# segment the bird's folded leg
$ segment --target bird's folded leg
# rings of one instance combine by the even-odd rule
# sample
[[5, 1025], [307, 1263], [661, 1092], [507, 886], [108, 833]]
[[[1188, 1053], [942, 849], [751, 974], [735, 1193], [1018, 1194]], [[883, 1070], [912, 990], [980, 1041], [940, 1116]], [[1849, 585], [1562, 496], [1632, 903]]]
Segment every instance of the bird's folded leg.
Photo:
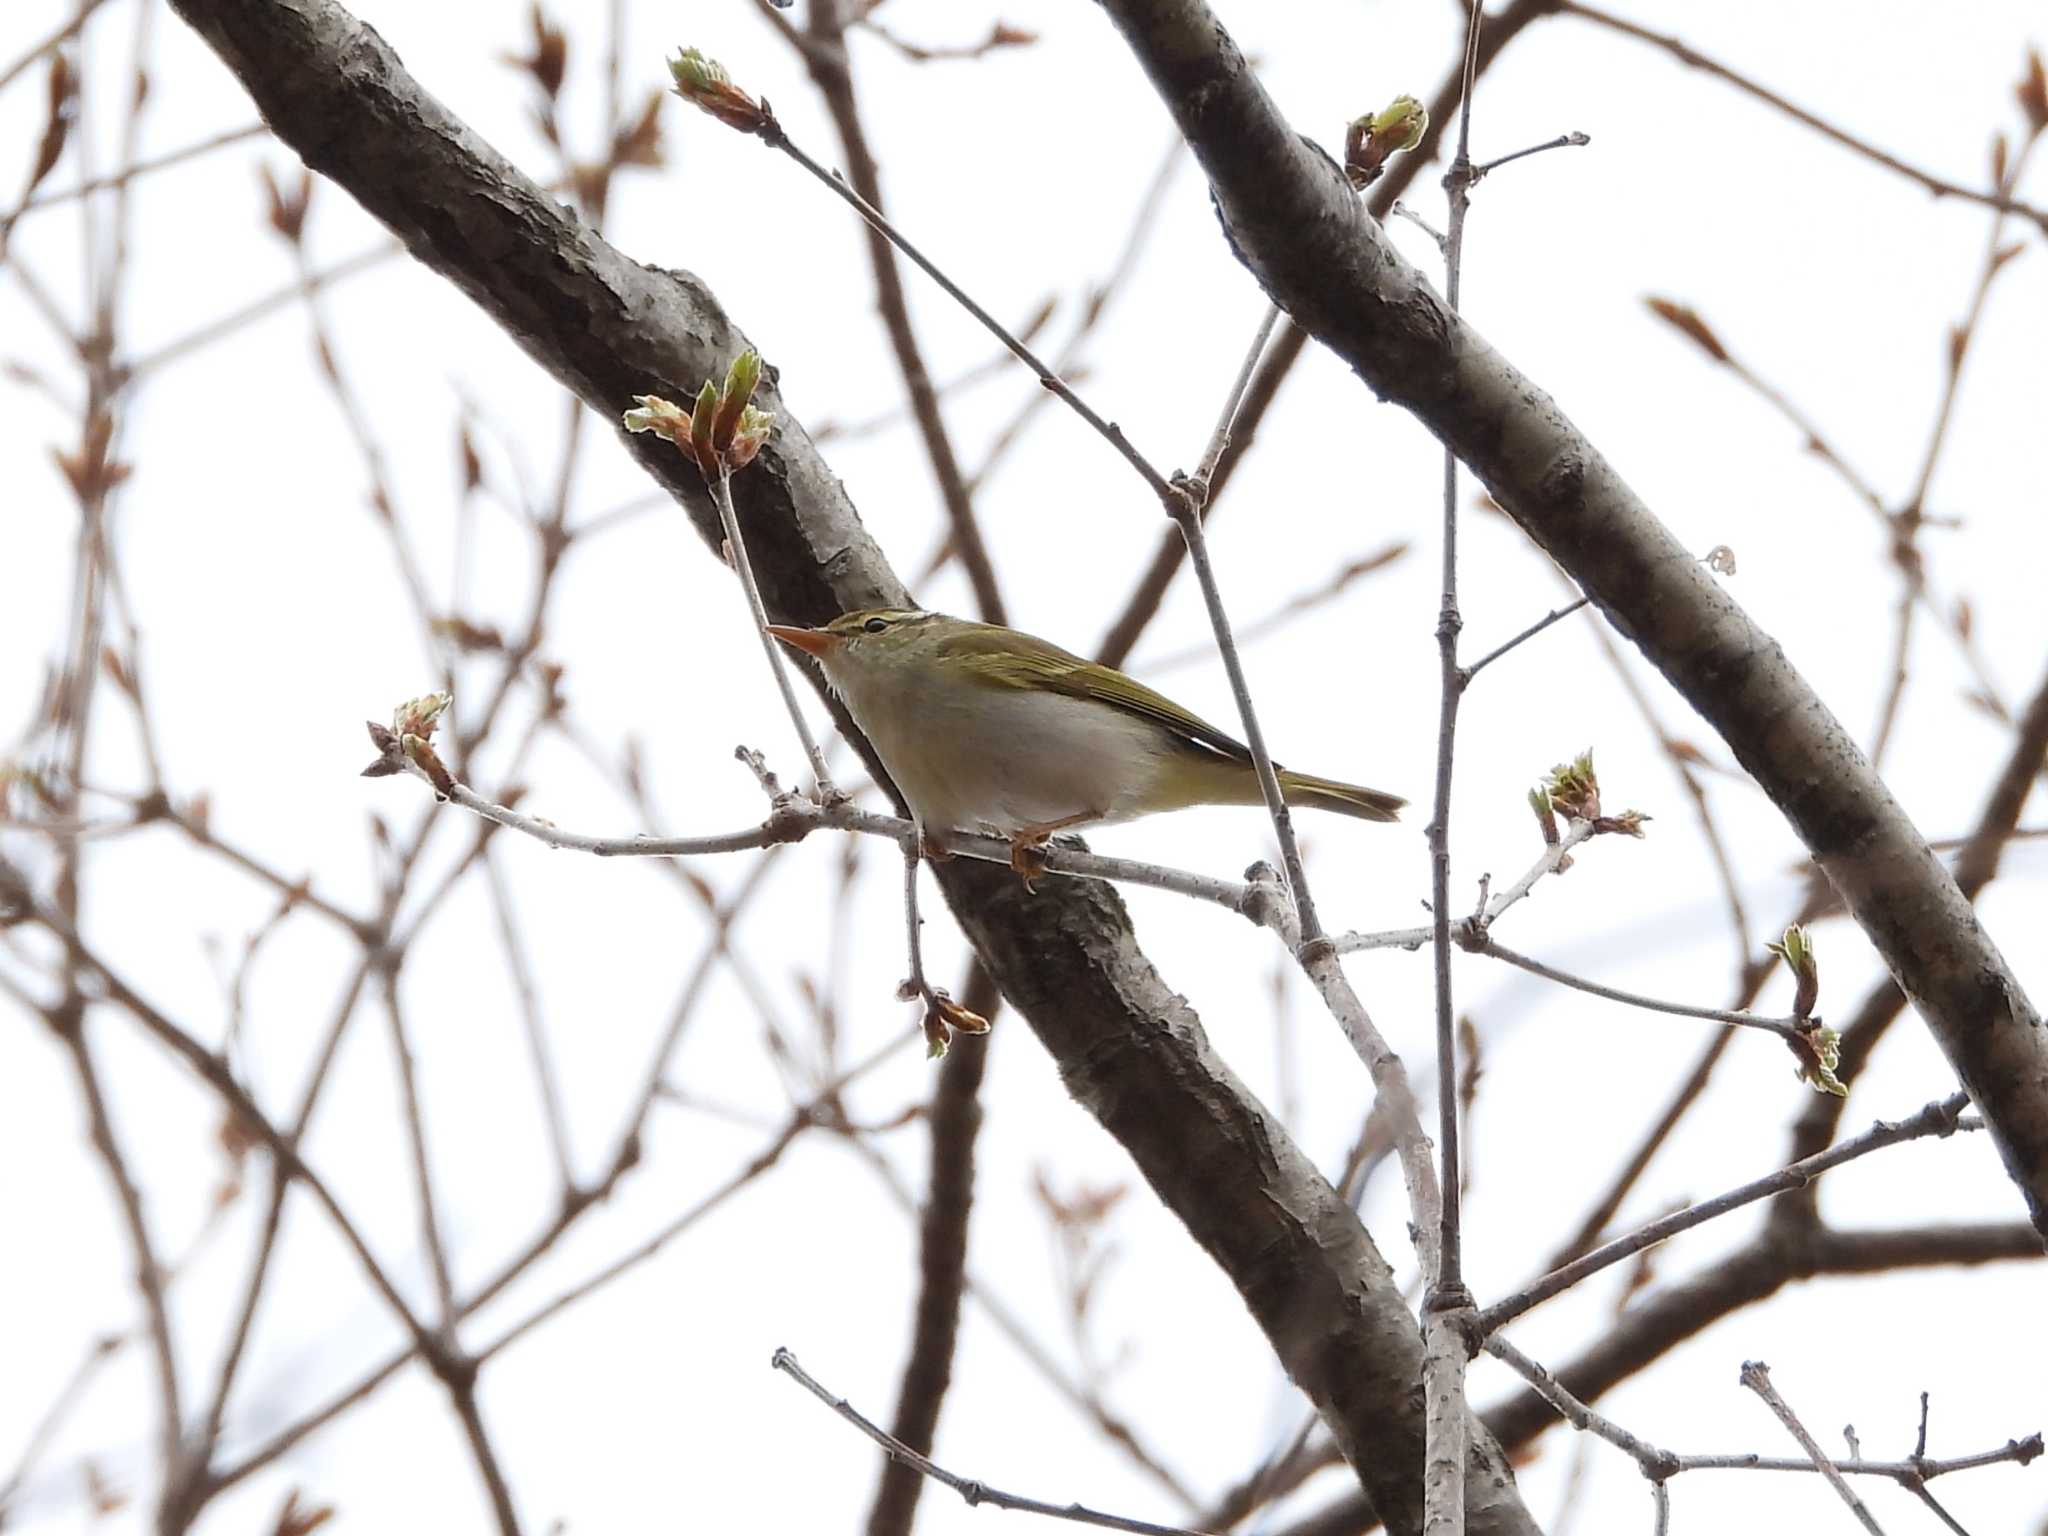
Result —
[[1048, 867], [1044, 849], [1053, 833], [1100, 819], [1104, 813], [1097, 811], [1084, 811], [1054, 821], [1018, 829], [1010, 837], [1010, 864], [1021, 877], [1027, 891], [1035, 894], [1035, 882], [1047, 872]]

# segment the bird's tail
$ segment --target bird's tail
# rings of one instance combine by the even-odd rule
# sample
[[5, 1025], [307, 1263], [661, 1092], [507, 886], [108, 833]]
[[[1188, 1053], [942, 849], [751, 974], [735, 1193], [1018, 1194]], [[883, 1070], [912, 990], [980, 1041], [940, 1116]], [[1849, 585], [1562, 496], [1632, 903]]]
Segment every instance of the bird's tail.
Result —
[[1284, 770], [1277, 775], [1289, 805], [1322, 809], [1371, 821], [1394, 822], [1407, 801], [1395, 795], [1350, 784]]

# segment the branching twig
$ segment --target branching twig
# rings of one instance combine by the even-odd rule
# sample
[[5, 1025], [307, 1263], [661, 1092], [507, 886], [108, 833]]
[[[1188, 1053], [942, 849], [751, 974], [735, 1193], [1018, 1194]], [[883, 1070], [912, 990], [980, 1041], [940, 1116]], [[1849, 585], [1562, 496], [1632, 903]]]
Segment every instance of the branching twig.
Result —
[[1878, 1122], [1867, 1132], [1735, 1189], [1652, 1222], [1552, 1271], [1540, 1280], [1477, 1312], [1473, 1323], [1479, 1337], [1485, 1337], [1527, 1311], [1603, 1269], [1642, 1250], [1742, 1206], [1805, 1185], [1825, 1171], [1884, 1147], [1930, 1135], [1947, 1136], [1962, 1126], [1969, 1095], [1960, 1093], [1929, 1104], [1900, 1122]]
[[[1439, 655], [1439, 712], [1431, 820], [1425, 830], [1430, 859], [1432, 952], [1441, 1193], [1436, 1264], [1423, 1266], [1425, 1445], [1425, 1536], [1464, 1536], [1467, 1423], [1465, 1374], [1470, 1342], [1452, 1325], [1469, 1316], [1475, 1301], [1463, 1278], [1461, 1225], [1462, 1189], [1451, 946], [1450, 839], [1457, 720], [1466, 677], [1458, 662], [1458, 640], [1463, 624], [1458, 595], [1458, 457], [1446, 445], [1442, 471], [1440, 603], [1435, 631]], [[1460, 308], [1463, 242], [1471, 188], [1477, 178], [1469, 153], [1472, 102], [1485, 0], [1468, 0], [1458, 130], [1454, 155], [1443, 182], [1449, 205], [1444, 248], [1446, 306], [1454, 316]]]
[[[1489, 896], [1481, 910], [1468, 918], [1452, 920], [1453, 937], [1458, 944], [1468, 947], [1482, 939], [1495, 919], [1526, 898], [1542, 879], [1569, 867], [1570, 852], [1597, 833], [1591, 821], [1573, 821], [1556, 844], [1547, 844], [1543, 854], [1516, 883]], [[1403, 929], [1345, 933], [1331, 940], [1338, 953], [1396, 948], [1415, 951], [1432, 940], [1433, 927], [1423, 926]]]
[[[1749, 1470], [1816, 1473], [1826, 1470], [1812, 1458], [1770, 1458], [1753, 1453], [1722, 1455], [1682, 1455], [1649, 1443], [1597, 1412], [1563, 1386], [1553, 1373], [1497, 1334], [1486, 1343], [1486, 1351], [1520, 1374], [1572, 1426], [1619, 1448], [1636, 1461], [1641, 1471], [1660, 1488], [1679, 1473], [1704, 1470]], [[1838, 1474], [1885, 1477], [1912, 1491], [1923, 1491], [1924, 1482], [1940, 1476], [2005, 1463], [2026, 1464], [2044, 1453], [2042, 1437], [2037, 1433], [1988, 1452], [1941, 1460], [1924, 1456], [1924, 1440], [1912, 1456], [1898, 1461], [1872, 1461], [1859, 1457], [1831, 1464]], [[1745, 1365], [1745, 1386], [1751, 1368]]]
[[1561, 970], [1502, 946], [1488, 936], [1465, 945], [1471, 952], [1495, 958], [1530, 973], [1604, 999], [1650, 1011], [1764, 1030], [1796, 1044], [1809, 1034], [1812, 1023], [1792, 1016], [1772, 1017], [1736, 1010], [1725, 1010], [1658, 999], [1609, 986]]
[[1553, 611], [1473, 662], [1463, 667], [1461, 673], [1461, 686], [1467, 686], [1483, 669], [1554, 624], [1587, 606], [1589, 599], [1582, 597], [1577, 600]]
[[[1219, 650], [1237, 704], [1241, 724], [1274, 829], [1299, 916], [1303, 943], [1312, 945], [1322, 938], [1288, 811], [1254, 707], [1201, 530], [1201, 496], [1188, 476], [1166, 477], [1136, 448], [1119, 426], [1106, 420], [908, 239], [843, 178], [828, 171], [796, 145], [766, 106], [741, 97], [743, 121], [727, 119], [789, 157], [858, 212], [868, 225], [895, 245], [1035, 373], [1043, 386], [1057, 396], [1109, 443], [1143, 480], [1181, 532], [1200, 583]], [[1223, 414], [1218, 433], [1226, 437], [1248, 383], [1248, 367]], [[681, 93], [691, 97], [692, 90], [681, 85], [686, 66], [676, 65]]]
[[1867, 1508], [1823, 1449], [1806, 1429], [1789, 1405], [1775, 1389], [1769, 1378], [1768, 1368], [1762, 1361], [1748, 1361], [1743, 1364], [1740, 1375], [1742, 1385], [1758, 1394], [1806, 1452], [1815, 1467], [1829, 1483], [1872, 1536], [1883, 1536], [1883, 1532]]
[[[696, 837], [603, 836], [566, 831], [547, 820], [486, 799], [442, 770], [441, 779], [407, 758], [402, 767], [430, 783], [440, 797], [493, 823], [535, 838], [549, 847], [609, 856], [665, 857], [719, 854], [798, 842], [815, 830], [830, 829], [883, 837], [905, 848], [917, 847], [917, 825], [905, 819], [859, 810], [844, 802], [827, 807], [793, 797], [777, 799], [768, 818], [755, 827], [730, 833]], [[1262, 922], [1249, 885], [1141, 862], [1097, 855], [1055, 843], [1044, 849], [1047, 872], [1141, 884], [1212, 902]], [[948, 852], [1010, 866], [1010, 845], [1003, 839], [956, 832], [948, 836]]]

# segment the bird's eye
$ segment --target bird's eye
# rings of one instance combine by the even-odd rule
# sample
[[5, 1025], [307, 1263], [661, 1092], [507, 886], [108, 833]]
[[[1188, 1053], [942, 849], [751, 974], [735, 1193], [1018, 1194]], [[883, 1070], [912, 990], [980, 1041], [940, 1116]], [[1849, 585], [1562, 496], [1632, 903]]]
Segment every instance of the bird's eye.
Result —
[[873, 617], [864, 622], [863, 628], [867, 633], [878, 634], [884, 632], [889, 626], [888, 621], [880, 617]]

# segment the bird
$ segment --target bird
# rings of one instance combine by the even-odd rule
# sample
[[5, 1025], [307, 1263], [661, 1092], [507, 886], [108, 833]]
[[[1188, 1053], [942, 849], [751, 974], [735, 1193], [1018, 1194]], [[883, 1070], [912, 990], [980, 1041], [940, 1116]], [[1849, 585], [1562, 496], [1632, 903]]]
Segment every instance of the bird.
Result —
[[[869, 608], [846, 613], [817, 628], [769, 624], [768, 634], [812, 659], [879, 756], [910, 809], [925, 857], [949, 858], [948, 833], [986, 833], [1010, 841], [1012, 865], [1029, 885], [1045, 868], [1043, 847], [1054, 832], [1084, 825], [1114, 823], [1194, 805], [1255, 805], [1264, 802], [1250, 750], [1236, 739], [1123, 672], [1085, 659], [1027, 632], [919, 609]], [[1379, 822], [1393, 822], [1406, 801], [1389, 793], [1274, 767], [1287, 803]]]

